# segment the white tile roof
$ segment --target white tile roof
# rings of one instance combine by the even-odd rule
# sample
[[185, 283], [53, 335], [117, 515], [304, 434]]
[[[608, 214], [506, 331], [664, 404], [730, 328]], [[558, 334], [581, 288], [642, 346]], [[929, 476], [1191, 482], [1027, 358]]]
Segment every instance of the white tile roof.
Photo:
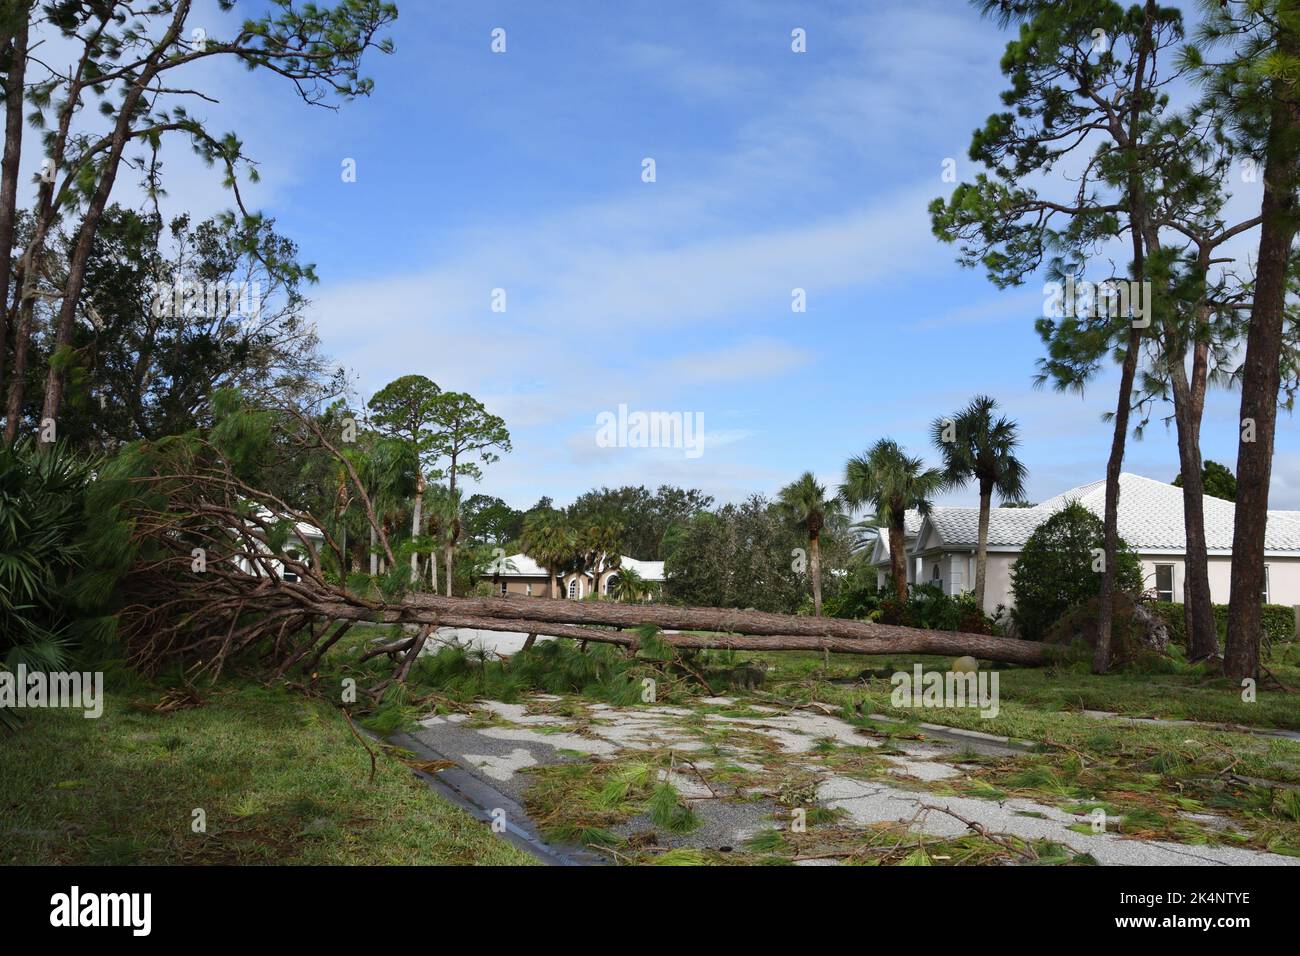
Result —
[[[1185, 544], [1182, 488], [1130, 473], [1122, 473], [1120, 481], [1119, 535], [1136, 551], [1183, 551]], [[1104, 515], [1105, 481], [1098, 481], [1069, 490], [1029, 509], [995, 508], [990, 512], [989, 547], [1019, 548], [1039, 524], [1074, 500], [1100, 517]], [[929, 523], [943, 545], [950, 547], [975, 547], [977, 540], [979, 508], [933, 508]], [[1231, 553], [1235, 504], [1208, 495], [1203, 498], [1207, 551]], [[1300, 551], [1300, 511], [1270, 511], [1265, 540], [1266, 552]]]

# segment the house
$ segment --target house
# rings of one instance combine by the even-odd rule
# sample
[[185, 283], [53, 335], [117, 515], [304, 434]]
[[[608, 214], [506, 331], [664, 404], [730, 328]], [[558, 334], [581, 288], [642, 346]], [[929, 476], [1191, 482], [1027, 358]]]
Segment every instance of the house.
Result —
[[[495, 582], [501, 595], [549, 597], [550, 577], [547, 571], [526, 555], [517, 554], [504, 558], [500, 572], [484, 575], [482, 580]], [[592, 594], [595, 583], [591, 572], [571, 571], [557, 576], [557, 596], [578, 600]], [[663, 561], [646, 561], [620, 556], [620, 566], [635, 571], [648, 583], [662, 583], [665, 578]], [[618, 568], [600, 573], [598, 583], [601, 595], [609, 595], [618, 574]]]
[[[1183, 601], [1185, 546], [1182, 488], [1130, 473], [1121, 474], [1118, 533], [1140, 559], [1146, 589], [1162, 601]], [[911, 510], [907, 514], [908, 583], [933, 583], [951, 595], [974, 589], [979, 509], [974, 507], [935, 507], [924, 517]], [[1011, 571], [1031, 533], [1045, 520], [1074, 500], [1101, 518], [1104, 514], [1105, 481], [1098, 481], [1069, 490], [1031, 508], [993, 508], [990, 512], [984, 610], [993, 614], [999, 605], [1012, 606]], [[1265, 540], [1266, 582], [1263, 598], [1266, 603], [1300, 605], [1300, 511], [1270, 511]], [[1234, 503], [1205, 495], [1204, 514], [1211, 599], [1214, 603], [1227, 604], [1229, 596], [1232, 540], [1235, 509]], [[882, 586], [890, 568], [887, 534], [883, 532], [873, 547], [871, 560]]]

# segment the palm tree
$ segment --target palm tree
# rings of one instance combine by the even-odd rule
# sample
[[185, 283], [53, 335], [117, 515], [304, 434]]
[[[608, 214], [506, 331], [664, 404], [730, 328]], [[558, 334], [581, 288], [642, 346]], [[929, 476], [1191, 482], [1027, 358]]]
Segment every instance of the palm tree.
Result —
[[577, 550], [583, 569], [592, 575], [593, 584], [592, 595], [599, 600], [601, 577], [607, 572], [621, 566], [622, 524], [609, 517], [598, 517], [587, 522], [575, 532]]
[[557, 572], [571, 562], [576, 550], [573, 532], [562, 514], [552, 509], [530, 511], [526, 516], [521, 540], [523, 552], [547, 570], [550, 577], [550, 596], [553, 600], [557, 596]]
[[974, 398], [967, 407], [949, 419], [937, 419], [932, 426], [933, 439], [944, 459], [944, 477], [949, 487], [960, 487], [973, 478], [979, 485], [978, 543], [974, 591], [978, 607], [984, 607], [987, 560], [987, 543], [992, 494], [995, 490], [1003, 502], [1021, 500], [1025, 491], [1026, 466], [1014, 455], [1019, 442], [1016, 422], [1006, 417], [993, 418], [999, 406], [993, 398], [981, 395]]
[[820, 617], [822, 612], [822, 600], [820, 546], [820, 536], [827, 522], [835, 520], [840, 515], [841, 505], [836, 497], [827, 498], [825, 486], [818, 483], [811, 472], [805, 472], [797, 480], [782, 488], [778, 496], [778, 506], [786, 518], [794, 525], [807, 534], [809, 549], [809, 569], [813, 593], [814, 615]]
[[[360, 478], [372, 503], [377, 520], [387, 528], [391, 517], [398, 513], [415, 490], [418, 461], [409, 446], [400, 440], [371, 435], [365, 446], [350, 453]], [[370, 554], [369, 571], [372, 576], [378, 573], [377, 529], [370, 525]]]
[[846, 465], [844, 482], [838, 494], [848, 508], [855, 510], [869, 505], [874, 508], [876, 517], [888, 530], [891, 568], [896, 596], [901, 602], [907, 599], [905, 540], [905, 517], [907, 510], [914, 509], [924, 515], [930, 511], [930, 498], [945, 487], [944, 474], [937, 468], [925, 469], [923, 459], [909, 457], [895, 441], [886, 438], [878, 441], [863, 455], [850, 458]]
[[441, 541], [444, 559], [445, 581], [445, 595], [451, 597], [454, 580], [454, 556], [458, 540], [461, 534], [462, 490], [439, 485], [434, 487], [428, 498], [428, 506], [431, 534], [435, 539], [435, 545], [431, 560], [436, 563], [437, 542]]

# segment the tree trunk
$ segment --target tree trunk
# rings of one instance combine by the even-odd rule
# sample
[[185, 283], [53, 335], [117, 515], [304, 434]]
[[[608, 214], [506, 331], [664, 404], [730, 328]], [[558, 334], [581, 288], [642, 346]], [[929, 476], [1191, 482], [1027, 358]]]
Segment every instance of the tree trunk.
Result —
[[890, 556], [891, 570], [894, 580], [894, 587], [895, 595], [899, 602], [905, 604], [908, 596], [907, 579], [907, 564], [908, 558], [905, 552], [905, 532], [904, 519], [900, 517], [897, 522], [891, 522], [888, 530], [890, 546]]
[[980, 508], [978, 524], [976, 567], [974, 590], [977, 605], [983, 612], [986, 586], [988, 532], [991, 508], [992, 488], [991, 483], [981, 482], [980, 493]]
[[556, 576], [554, 570], [550, 570], [550, 577], [549, 596], [553, 601], [557, 596], [557, 585]]
[[378, 571], [378, 553], [376, 549], [376, 542], [377, 536], [375, 528], [372, 525], [370, 532], [369, 572], [372, 577], [377, 575]]
[[14, 234], [17, 212], [17, 192], [23, 128], [24, 85], [29, 24], [25, 13], [21, 22], [17, 25], [10, 49], [11, 63], [5, 82], [5, 139], [2, 162], [0, 162], [0, 395], [3, 389], [9, 319], [9, 298]]
[[1207, 548], [1204, 525], [1202, 461], [1199, 444], [1208, 358], [1203, 344], [1198, 344], [1194, 358], [1193, 380], [1189, 383], [1186, 378], [1184, 349], [1174, 348], [1169, 357], [1169, 371], [1174, 402], [1174, 411], [1183, 488], [1184, 522], [1186, 544], [1184, 564], [1184, 611], [1188, 660], [1195, 661], [1216, 657], [1219, 651], [1216, 625], [1209, 586]]
[[[935, 631], [859, 621], [707, 608], [694, 608], [539, 600], [518, 601], [498, 598], [447, 598], [420, 594], [389, 610], [393, 613], [376, 615], [373, 609], [324, 601], [319, 612], [335, 619], [397, 621], [508, 632], [515, 631], [633, 646], [639, 639], [632, 629], [646, 622], [677, 630], [708, 633], [663, 633], [660, 638], [674, 647], [764, 651], [785, 650], [828, 650], [836, 653], [969, 655], [980, 659], [1037, 666], [1049, 662], [1051, 649], [1041, 642], [967, 633]], [[591, 629], [580, 624], [614, 625], [624, 630]]]
[[445, 565], [445, 595], [451, 598], [454, 578], [454, 553], [455, 547], [453, 543], [449, 542], [444, 545]]
[[[417, 477], [416, 493], [413, 505], [412, 528], [411, 532], [413, 539], [420, 536], [423, 498], [426, 486], [424, 477], [421, 471]], [[411, 557], [411, 576], [413, 584], [418, 585], [420, 580], [419, 563], [419, 553], [414, 548]], [[436, 561], [436, 557], [431, 553], [431, 559]]]
[[[1224, 661], [1225, 676], [1238, 680], [1258, 677], [1263, 592], [1265, 583], [1264, 549], [1280, 377], [1280, 362], [1290, 253], [1300, 220], [1297, 198], [1300, 187], [1300, 103], [1278, 99], [1273, 103], [1266, 151], [1260, 242], [1242, 382], [1237, 478], [1241, 492], [1236, 503], [1227, 640]], [[1300, 35], [1284, 23], [1280, 28], [1279, 49], [1291, 59], [1300, 57]]]
[[[1097, 634], [1092, 667], [1094, 673], [1106, 674], [1110, 665], [1114, 595], [1117, 570], [1119, 483], [1125, 449], [1132, 391], [1140, 351], [1141, 331], [1131, 313], [1128, 318], [1128, 336], [1119, 389], [1112, 441], [1107, 467], [1104, 514], [1104, 562], [1099, 596]], [[1122, 144], [1129, 153], [1130, 170], [1127, 181], [1129, 226], [1133, 251], [1132, 276], [1138, 282], [1145, 281], [1145, 251], [1149, 233], [1148, 212], [1137, 152], [1141, 133], [1139, 122], [1146, 94], [1143, 88], [1149, 57], [1154, 43], [1153, 36], [1156, 2], [1147, 0], [1144, 9], [1144, 21], [1134, 78], [1126, 143]], [[1146, 302], [1148, 317], [1153, 310], [1154, 303]]]
[[809, 540], [810, 560], [810, 574], [812, 586], [814, 607], [814, 616], [822, 617], [822, 589], [820, 556], [819, 535], [812, 535]]

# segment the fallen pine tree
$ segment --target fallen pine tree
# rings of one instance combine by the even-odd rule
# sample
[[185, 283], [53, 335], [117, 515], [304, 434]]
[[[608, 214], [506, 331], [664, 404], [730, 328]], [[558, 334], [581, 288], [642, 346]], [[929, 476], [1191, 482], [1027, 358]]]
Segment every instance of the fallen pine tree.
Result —
[[312, 418], [292, 411], [300, 427], [288, 437], [336, 457], [341, 481], [361, 506], [389, 571], [378, 580], [365, 576], [348, 583], [323, 573], [309, 531], [318, 530], [334, 566], [343, 567], [343, 551], [331, 533], [330, 523], [246, 482], [219, 445], [196, 435], [136, 446], [102, 471], [90, 513], [120, 538], [109, 551], [122, 557], [115, 586], [122, 597], [118, 632], [131, 664], [146, 673], [174, 663], [215, 678], [229, 660], [253, 658], [277, 677], [296, 667], [310, 672], [356, 622], [405, 625], [402, 635], [376, 649], [397, 659], [389, 681], [402, 681], [438, 626], [515, 632], [638, 647], [637, 629], [649, 624], [660, 630], [659, 639], [672, 648], [872, 654], [938, 654], [1030, 665], [1046, 664], [1050, 650], [1040, 643], [980, 634], [919, 629], [868, 622], [729, 609], [522, 598], [457, 598], [409, 590], [408, 562], [395, 553], [353, 460], [335, 447]]

